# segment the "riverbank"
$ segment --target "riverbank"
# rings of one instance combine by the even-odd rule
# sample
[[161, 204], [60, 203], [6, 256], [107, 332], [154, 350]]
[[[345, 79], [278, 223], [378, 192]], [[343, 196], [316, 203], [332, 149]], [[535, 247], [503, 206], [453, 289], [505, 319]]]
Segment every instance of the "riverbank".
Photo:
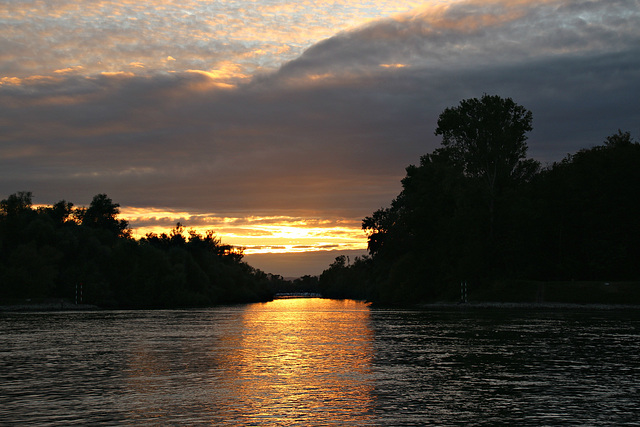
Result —
[[28, 300], [12, 301], [8, 304], [3, 302], [0, 306], [0, 312], [4, 312], [47, 311], [77, 311], [96, 310], [101, 309], [97, 306], [89, 304], [76, 304], [65, 299], [53, 298], [47, 298], [49, 299], [36, 300], [26, 299]]
[[602, 305], [606, 306], [613, 305], [618, 306], [623, 305], [640, 306], [640, 282], [634, 281], [615, 282], [595, 281], [535, 281], [518, 280], [514, 281], [497, 281], [487, 286], [477, 287], [469, 284], [466, 291], [468, 303], [499, 303], [558, 307], [579, 305]]
[[635, 310], [640, 311], [640, 305], [626, 304], [606, 304], [590, 303], [586, 304], [570, 303], [527, 303], [505, 302], [469, 302], [465, 303], [442, 303], [420, 304], [417, 307], [421, 309], [446, 310], [485, 310], [490, 309], [521, 310], [578, 310], [582, 309], [597, 310]]
[[608, 310], [619, 309], [631, 309], [640, 310], [640, 281], [609, 282], [593, 281], [557, 281], [505, 280], [486, 284], [464, 283], [450, 286], [442, 291], [438, 297], [430, 301], [414, 302], [409, 302], [402, 304], [387, 304], [383, 301], [376, 300], [372, 301], [375, 306], [398, 306], [433, 309], [578, 309], [583, 308]]

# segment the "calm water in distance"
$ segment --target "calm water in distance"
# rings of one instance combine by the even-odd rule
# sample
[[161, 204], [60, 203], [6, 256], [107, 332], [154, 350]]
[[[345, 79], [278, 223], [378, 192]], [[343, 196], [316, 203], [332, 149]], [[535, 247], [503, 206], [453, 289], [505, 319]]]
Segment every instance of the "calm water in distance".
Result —
[[376, 310], [361, 302], [318, 299], [284, 299], [266, 303], [196, 310], [0, 313], [0, 425], [228, 425], [232, 426], [353, 425], [361, 426], [436, 425], [640, 425], [640, 315], [637, 310], [440, 310]]

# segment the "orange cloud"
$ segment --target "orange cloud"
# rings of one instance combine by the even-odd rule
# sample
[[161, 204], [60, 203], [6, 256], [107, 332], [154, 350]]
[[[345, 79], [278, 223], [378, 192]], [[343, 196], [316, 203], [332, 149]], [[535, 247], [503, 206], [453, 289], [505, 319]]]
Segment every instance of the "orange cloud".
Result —
[[395, 63], [397, 64], [380, 64], [379, 66], [383, 68], [402, 68], [409, 67], [409, 65], [405, 64]]
[[107, 72], [106, 71], [100, 73], [101, 75], [109, 77], [134, 77], [135, 75], [134, 73], [130, 72], [119, 71]]
[[191, 69], [185, 71], [188, 73], [193, 73], [200, 74], [207, 77], [209, 85], [221, 88], [232, 88], [236, 86], [236, 82], [248, 79], [250, 76], [246, 74], [242, 71], [242, 67], [238, 64], [230, 61], [225, 61], [219, 65], [217, 69], [207, 70], [208, 71]]
[[0, 79], [0, 85], [19, 85], [21, 84], [23, 79], [16, 77], [3, 77], [1, 78]]
[[62, 69], [55, 70], [54, 72], [58, 74], [66, 74], [83, 71], [84, 67], [80, 65], [76, 65], [78, 66], [74, 66]]
[[[562, 3], [563, 0], [468, 0], [466, 1], [458, 1], [442, 2], [438, 4], [430, 4], [419, 7], [407, 13], [399, 14], [392, 18], [398, 22], [423, 21], [428, 25], [425, 30], [430, 31], [440, 29], [453, 30], [463, 33], [475, 31], [479, 29], [499, 25], [519, 19], [526, 15], [528, 6], [536, 6], [546, 3]], [[464, 2], [464, 7], [458, 6]]]

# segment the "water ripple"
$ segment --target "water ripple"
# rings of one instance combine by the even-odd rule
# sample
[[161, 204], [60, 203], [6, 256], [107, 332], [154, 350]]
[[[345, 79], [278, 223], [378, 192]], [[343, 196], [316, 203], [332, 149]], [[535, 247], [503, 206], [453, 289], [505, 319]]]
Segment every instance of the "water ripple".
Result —
[[0, 313], [0, 425], [199, 425], [374, 425], [640, 425], [640, 317], [636, 312], [500, 310], [456, 311], [375, 310], [360, 302], [316, 299], [289, 299], [266, 303], [200, 310], [75, 312], [71, 313]]

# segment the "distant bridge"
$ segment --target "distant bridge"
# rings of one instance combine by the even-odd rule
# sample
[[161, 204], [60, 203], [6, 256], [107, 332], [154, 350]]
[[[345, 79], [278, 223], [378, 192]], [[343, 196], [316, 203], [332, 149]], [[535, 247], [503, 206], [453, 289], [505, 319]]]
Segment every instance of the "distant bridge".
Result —
[[281, 293], [277, 293], [274, 295], [274, 299], [299, 298], [322, 298], [322, 294], [318, 293], [308, 292], [283, 292]]

